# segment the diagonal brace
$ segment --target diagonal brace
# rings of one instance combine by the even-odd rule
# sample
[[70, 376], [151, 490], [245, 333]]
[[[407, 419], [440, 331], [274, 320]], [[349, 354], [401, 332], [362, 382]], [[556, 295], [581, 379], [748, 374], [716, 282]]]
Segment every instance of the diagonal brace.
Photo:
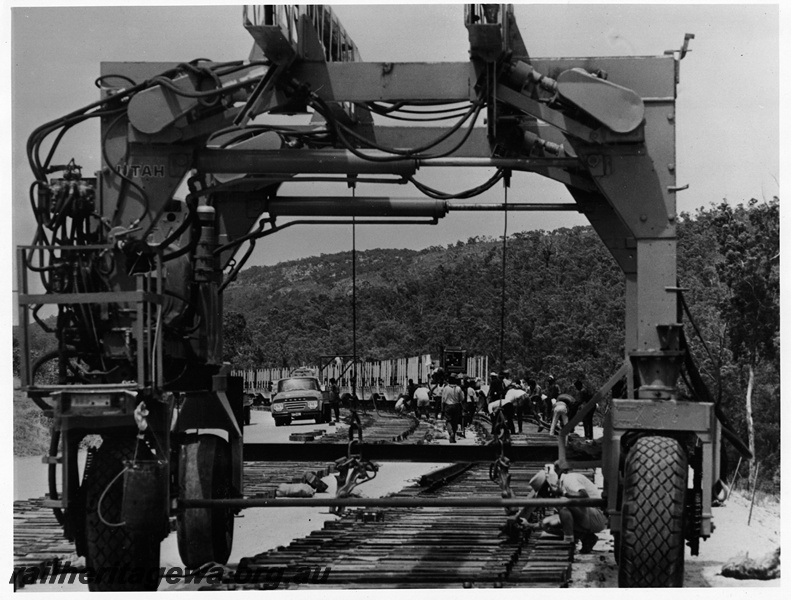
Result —
[[566, 444], [568, 436], [575, 428], [590, 412], [594, 410], [603, 397], [624, 377], [628, 375], [631, 370], [631, 364], [627, 359], [618, 370], [593, 396], [575, 415], [562, 429], [558, 438], [558, 449], [559, 459], [566, 460]]

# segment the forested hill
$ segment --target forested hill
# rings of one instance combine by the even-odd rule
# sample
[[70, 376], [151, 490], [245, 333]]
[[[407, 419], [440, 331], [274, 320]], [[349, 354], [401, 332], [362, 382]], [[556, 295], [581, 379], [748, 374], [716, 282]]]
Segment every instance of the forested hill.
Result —
[[[582, 371], [595, 379], [607, 378], [623, 359], [623, 275], [597, 235], [590, 227], [514, 233], [508, 240], [505, 275], [504, 357], [508, 368], [533, 374], [565, 373], [572, 378]], [[357, 354], [368, 359], [387, 359], [438, 351], [441, 346], [463, 346], [473, 354], [486, 354], [499, 363], [502, 289], [502, 241], [489, 238], [472, 238], [464, 242], [421, 250], [371, 250], [357, 253]], [[238, 366], [288, 366], [317, 362], [319, 355], [352, 351], [352, 278], [351, 251], [247, 269], [226, 289], [226, 358]], [[779, 265], [778, 200], [730, 208], [726, 203], [679, 218], [679, 281], [701, 329], [714, 328], [709, 342], [735, 351], [745, 340], [728, 339], [731, 333], [744, 337], [746, 331], [734, 329], [733, 309], [750, 309], [750, 300], [738, 299], [743, 287], [768, 286], [764, 295], [772, 298]], [[757, 334], [773, 341], [778, 307], [770, 302]], [[763, 277], [756, 285], [738, 279]]]
[[[622, 357], [623, 291], [622, 275], [596, 234], [588, 227], [518, 233], [509, 238], [506, 259], [505, 355], [511, 368], [533, 372], [574, 369], [610, 370]], [[474, 354], [489, 354], [494, 361], [499, 355], [502, 288], [502, 242], [497, 240], [476, 238], [444, 248], [434, 247], [422, 251], [400, 250], [373, 250], [357, 253], [357, 290], [358, 354], [367, 358], [393, 358], [437, 351], [440, 346], [463, 346]], [[246, 325], [241, 336], [226, 337], [228, 349], [237, 363], [279, 366], [316, 362], [319, 355], [351, 352], [351, 298], [352, 284], [351, 251], [245, 270], [225, 294], [230, 328]]]
[[[269, 267], [252, 267], [243, 271], [233, 286], [235, 291], [225, 295], [240, 296], [250, 289], [255, 289], [257, 293], [278, 293], [301, 292], [334, 295], [351, 293], [352, 278], [351, 251], [279, 263]], [[434, 247], [421, 251], [402, 249], [378, 249], [357, 252], [356, 274], [358, 286], [390, 287], [410, 277], [420, 278], [444, 263], [463, 261], [467, 257], [492, 251], [493, 246], [501, 247], [501, 242], [482, 238], [471, 238], [466, 244], [462, 242], [446, 247]]]

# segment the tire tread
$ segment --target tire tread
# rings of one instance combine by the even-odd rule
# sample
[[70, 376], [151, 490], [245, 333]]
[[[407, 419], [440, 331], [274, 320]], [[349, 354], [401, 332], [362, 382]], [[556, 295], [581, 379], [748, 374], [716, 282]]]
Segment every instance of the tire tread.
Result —
[[[86, 489], [86, 565], [95, 572], [112, 567], [133, 581], [121, 583], [103, 578], [89, 583], [90, 591], [155, 591], [160, 581], [152, 576], [159, 569], [160, 547], [160, 538], [155, 534], [130, 530], [123, 526], [111, 528], [99, 519], [97, 508], [101, 494], [123, 468], [123, 461], [133, 459], [136, 439], [116, 438], [107, 437], [96, 452], [85, 481]], [[123, 477], [119, 477], [105, 495], [101, 505], [101, 514], [105, 521], [113, 524], [120, 522], [123, 491]], [[139, 570], [144, 575], [140, 581], [132, 575]]]
[[687, 478], [687, 459], [683, 448], [676, 439], [662, 436], [646, 436], [638, 440], [631, 449], [627, 457], [625, 466], [621, 542], [619, 561], [619, 586], [624, 587], [683, 587], [684, 565], [684, 515]]

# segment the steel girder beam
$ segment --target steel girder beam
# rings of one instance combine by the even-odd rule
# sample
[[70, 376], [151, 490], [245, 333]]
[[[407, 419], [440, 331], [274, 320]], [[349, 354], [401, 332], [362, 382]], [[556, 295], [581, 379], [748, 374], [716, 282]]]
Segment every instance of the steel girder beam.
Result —
[[[453, 462], [490, 463], [500, 456], [499, 446], [456, 446], [401, 444], [362, 444], [354, 444], [354, 451], [359, 454], [366, 460], [404, 462], [430, 462], [434, 463]], [[244, 445], [244, 461], [330, 461], [347, 456], [348, 443], [314, 443], [306, 444], [284, 443], [252, 443]], [[558, 450], [556, 445], [539, 446], [524, 446], [515, 445], [505, 448], [505, 455], [513, 462], [535, 462], [550, 463], [558, 458]]]
[[[364, 102], [371, 101], [392, 102], [412, 100], [446, 102], [457, 102], [475, 99], [477, 78], [475, 65], [471, 62], [420, 63], [410, 62], [309, 63], [304, 62], [293, 66], [289, 73], [297, 81], [309, 84], [313, 93], [326, 102]], [[632, 90], [648, 103], [675, 99], [675, 60], [671, 57], [590, 57], [592, 58], [568, 59], [540, 58], [531, 60], [532, 67], [543, 74], [554, 78], [564, 71], [575, 68], [582, 68], [589, 71], [603, 70], [607, 72], [610, 80]]]
[[297, 507], [360, 507], [419, 508], [423, 507], [440, 508], [473, 508], [572, 507], [606, 507], [606, 500], [599, 498], [540, 498], [532, 496], [509, 498], [485, 497], [398, 497], [373, 498], [316, 496], [311, 498], [291, 498], [287, 497], [273, 498], [260, 497], [252, 498], [217, 499], [183, 499], [178, 504], [184, 508], [216, 508], [220, 507], [241, 509], [254, 508]]
[[289, 74], [297, 81], [309, 84], [313, 93], [326, 102], [394, 102], [404, 100], [446, 102], [450, 103], [475, 100], [477, 96], [475, 91], [476, 75], [472, 62], [424, 63], [378, 63], [374, 62], [348, 63], [310, 63], [304, 62], [294, 66]]

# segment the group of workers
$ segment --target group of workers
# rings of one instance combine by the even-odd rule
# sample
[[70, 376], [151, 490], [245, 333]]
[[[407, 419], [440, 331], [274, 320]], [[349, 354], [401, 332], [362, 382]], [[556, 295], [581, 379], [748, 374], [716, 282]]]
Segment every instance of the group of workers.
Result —
[[[434, 412], [436, 418], [444, 414], [451, 444], [456, 442], [456, 435], [464, 436], [465, 426], [470, 424], [475, 411], [509, 414], [513, 428], [513, 416], [517, 415], [518, 428], [522, 432], [522, 416], [528, 414], [538, 417], [540, 423], [546, 423], [548, 415], [552, 415], [551, 431], [555, 429], [560, 414], [566, 416], [591, 398], [592, 394], [580, 378], [574, 382], [575, 396], [560, 393], [560, 389], [553, 376], [548, 378], [547, 394], [543, 394], [533, 379], [523, 379], [517, 384], [505, 373], [501, 375], [492, 373], [488, 394], [482, 391], [480, 381], [451, 374], [442, 383], [434, 382], [430, 387], [409, 381], [407, 392], [399, 400], [402, 410], [414, 410], [418, 417]], [[603, 510], [596, 506], [562, 506], [553, 514], [544, 518], [536, 527], [550, 535], [560, 537], [566, 542], [576, 544], [581, 542], [580, 554], [590, 553], [598, 540], [597, 534], [608, 527], [607, 518]], [[534, 497], [601, 498], [601, 491], [588, 477], [578, 472], [572, 472], [567, 461], [561, 458], [554, 463], [554, 468], [538, 471], [529, 481]], [[592, 420], [586, 416], [585, 437], [592, 439]]]
[[[455, 443], [457, 432], [463, 437], [476, 412], [501, 417], [510, 433], [523, 432], [523, 421], [529, 420], [537, 424], [539, 433], [547, 428], [554, 435], [593, 397], [593, 393], [581, 375], [566, 393], [561, 393], [561, 387], [552, 375], [548, 376], [546, 391], [531, 377], [512, 378], [510, 372], [491, 373], [487, 390], [480, 379], [451, 373], [446, 376], [440, 369], [434, 374], [430, 383], [426, 384], [409, 379], [406, 391], [396, 404], [396, 410], [402, 412], [413, 411], [418, 419], [433, 414], [435, 419], [444, 416], [451, 443]], [[583, 419], [584, 437], [589, 440], [593, 440], [593, 410], [589, 410]]]
[[[488, 390], [484, 391], [480, 378], [476, 379], [451, 373], [446, 376], [440, 371], [429, 386], [409, 380], [407, 391], [398, 399], [397, 410], [413, 410], [418, 418], [434, 413], [435, 419], [444, 416], [449, 434], [450, 443], [456, 443], [456, 436], [465, 437], [465, 431], [476, 411], [492, 415], [502, 414], [510, 432], [515, 432], [514, 417], [521, 433], [525, 416], [537, 422], [540, 432], [550, 420], [549, 431], [555, 434], [557, 425], [563, 426], [571, 416], [593, 396], [582, 377], [576, 380], [570, 393], [561, 393], [559, 385], [553, 376], [548, 376], [546, 392], [531, 378], [512, 379], [509, 372], [491, 373]], [[593, 506], [563, 506], [535, 526], [549, 535], [560, 537], [567, 542], [576, 544], [581, 541], [581, 553], [590, 553], [598, 540], [596, 534], [607, 528], [607, 519], [601, 508]], [[554, 463], [554, 468], [541, 469], [528, 481], [535, 497], [601, 498], [601, 491], [585, 474], [572, 472], [566, 460], [560, 459]], [[362, 442], [362, 427], [357, 413], [358, 405], [356, 394], [341, 394], [337, 381], [330, 378], [328, 388], [330, 403], [336, 422], [340, 420], [339, 408], [341, 404], [347, 406], [351, 412], [349, 435], [350, 440], [357, 434]], [[593, 439], [592, 411], [591, 410], [583, 421], [586, 439]]]
[[[511, 378], [510, 372], [506, 371], [500, 373], [491, 373], [489, 389], [487, 396], [487, 409], [489, 414], [495, 414], [498, 410], [502, 412], [507, 428], [511, 433], [522, 432], [524, 419], [528, 419], [538, 424], [538, 432], [548, 429], [551, 434], [556, 435], [580, 409], [584, 407], [594, 396], [583, 375], [577, 378], [567, 392], [561, 393], [560, 385], [552, 375], [548, 375], [545, 393], [533, 378], [523, 377], [517, 381]], [[583, 419], [584, 437], [589, 440], [593, 440], [593, 410], [589, 410]], [[516, 428], [513, 422], [516, 417]]]

